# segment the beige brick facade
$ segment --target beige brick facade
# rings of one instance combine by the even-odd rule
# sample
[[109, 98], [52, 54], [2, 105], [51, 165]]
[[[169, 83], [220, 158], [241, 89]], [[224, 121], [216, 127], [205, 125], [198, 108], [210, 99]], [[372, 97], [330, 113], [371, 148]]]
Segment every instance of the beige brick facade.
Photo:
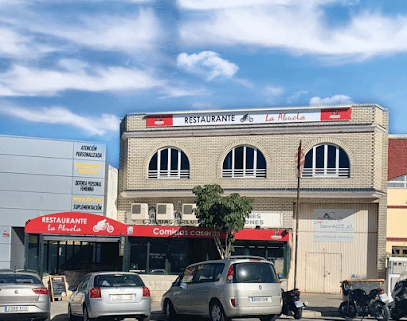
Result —
[[[296, 174], [296, 154], [301, 140], [305, 155], [315, 146], [321, 144], [328, 144], [338, 146], [345, 151], [349, 159], [350, 177], [314, 177], [301, 179], [301, 197], [300, 220], [312, 220], [314, 209], [353, 209], [356, 216], [362, 217], [366, 220], [376, 217], [378, 226], [374, 231], [365, 229], [367, 222], [355, 219], [355, 233], [360, 232], [366, 233], [366, 239], [354, 238], [354, 246], [361, 244], [359, 248], [350, 253], [344, 250], [349, 244], [338, 242], [320, 242], [310, 247], [309, 242], [313, 242], [313, 224], [299, 223], [300, 240], [304, 241], [299, 246], [299, 254], [300, 265], [305, 267], [307, 246], [320, 254], [329, 251], [341, 254], [341, 272], [338, 277], [347, 278], [354, 274], [363, 277], [384, 277], [386, 249], [386, 193], [387, 173], [388, 115], [386, 109], [374, 104], [364, 105], [343, 105], [335, 108], [351, 108], [351, 117], [350, 121], [276, 123], [175, 127], [146, 127], [146, 114], [129, 114], [122, 121], [121, 132], [118, 209], [118, 219], [128, 224], [131, 203], [146, 203], [153, 207], [156, 203], [173, 203], [175, 212], [180, 212], [182, 204], [194, 202], [194, 196], [191, 189], [197, 185], [220, 184], [227, 194], [234, 192], [254, 198], [254, 211], [281, 212], [283, 229], [294, 230], [293, 211], [296, 200], [297, 179]], [[253, 146], [263, 153], [266, 161], [266, 178], [222, 178], [223, 162], [226, 156], [235, 146]], [[182, 150], [189, 160], [189, 179], [148, 179], [149, 164], [154, 154], [163, 147], [172, 147]], [[352, 256], [363, 255], [366, 259], [361, 269], [352, 265]], [[367, 253], [359, 253], [358, 251], [370, 249], [374, 242], [374, 257], [367, 258]], [[243, 109], [236, 112], [250, 114], [254, 109]], [[184, 115], [197, 113], [196, 111], [175, 112]], [[298, 277], [306, 278], [308, 272], [300, 271]], [[321, 106], [320, 110], [333, 109], [333, 106]], [[305, 291], [307, 286], [302, 280], [300, 284]], [[202, 113], [215, 113], [224, 111], [202, 111]], [[298, 107], [302, 110], [314, 110], [309, 107]], [[331, 289], [324, 292], [336, 292]], [[369, 244], [362, 244], [364, 240]]]

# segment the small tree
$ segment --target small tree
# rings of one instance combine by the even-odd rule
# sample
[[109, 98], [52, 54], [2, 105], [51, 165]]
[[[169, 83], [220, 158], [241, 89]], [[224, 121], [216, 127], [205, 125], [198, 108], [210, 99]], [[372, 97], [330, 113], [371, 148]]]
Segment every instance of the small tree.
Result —
[[[235, 193], [228, 196], [221, 196], [224, 192], [221, 186], [215, 184], [213, 185], [197, 186], [193, 188], [193, 192], [196, 196], [195, 200], [196, 204], [195, 214], [199, 222], [199, 226], [204, 227], [208, 227], [213, 229], [213, 235], [216, 246], [221, 258], [230, 257], [233, 241], [234, 243], [234, 234], [243, 228], [245, 223], [245, 219], [248, 217], [252, 210], [252, 204], [253, 200]], [[220, 231], [225, 235], [224, 246], [222, 244]]]

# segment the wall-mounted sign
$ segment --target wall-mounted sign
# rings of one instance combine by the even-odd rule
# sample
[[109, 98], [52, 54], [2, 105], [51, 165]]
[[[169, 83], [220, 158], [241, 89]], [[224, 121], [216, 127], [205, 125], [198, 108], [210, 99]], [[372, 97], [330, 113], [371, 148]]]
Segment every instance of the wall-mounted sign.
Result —
[[331, 109], [293, 109], [289, 110], [285, 109], [278, 110], [244, 111], [218, 112], [208, 113], [190, 113], [158, 115], [150, 115], [146, 116], [146, 127], [197, 126], [220, 125], [264, 124], [271, 123], [315, 122], [340, 121], [349, 121], [351, 118], [351, 108], [335, 108]]
[[74, 175], [84, 177], [84, 176], [91, 177], [99, 177], [101, 178], [105, 176], [105, 164], [102, 162], [91, 162], [87, 161], [85, 162], [81, 162], [75, 161], [74, 166]]
[[105, 159], [106, 154], [105, 145], [79, 142], [75, 142], [74, 145], [74, 158], [77, 159], [89, 160], [104, 161]]
[[72, 198], [72, 210], [75, 211], [81, 211], [95, 213], [102, 213], [104, 209], [104, 196], [83, 196], [73, 195]]
[[248, 228], [253, 228], [258, 227], [265, 228], [278, 227], [282, 227], [282, 215], [281, 213], [269, 212], [252, 212], [249, 216], [245, 221], [245, 227]]
[[127, 227], [125, 224], [103, 216], [95, 214], [74, 212], [66, 212], [62, 213], [58, 213], [45, 215], [37, 217], [26, 222], [25, 229], [25, 233], [38, 234], [59, 234], [82, 235], [104, 235], [119, 236], [127, 233]]
[[354, 210], [350, 209], [315, 209], [313, 212], [313, 240], [319, 242], [354, 242], [354, 231], [355, 227], [354, 218]]
[[73, 180], [73, 194], [83, 194], [100, 195], [104, 195], [104, 179], [93, 178], [86, 178], [74, 177]]
[[[128, 236], [149, 237], [176, 238], [213, 238], [213, 229], [208, 228], [173, 226], [135, 225], [133, 226], [128, 226], [127, 229]], [[236, 240], [254, 240], [277, 241], [289, 241], [289, 233], [287, 230], [279, 229], [243, 229], [234, 235]], [[220, 234], [222, 239], [225, 235]]]

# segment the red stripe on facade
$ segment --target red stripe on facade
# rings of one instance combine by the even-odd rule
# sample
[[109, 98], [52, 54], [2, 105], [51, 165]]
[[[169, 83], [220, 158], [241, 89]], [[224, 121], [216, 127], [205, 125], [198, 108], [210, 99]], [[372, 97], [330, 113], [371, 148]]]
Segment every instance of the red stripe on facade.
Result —
[[387, 206], [388, 209], [407, 209], [407, 205], [395, 205], [393, 206]]
[[396, 241], [403, 242], [407, 242], [407, 238], [401, 238], [393, 237], [389, 237], [385, 240], [390, 241]]

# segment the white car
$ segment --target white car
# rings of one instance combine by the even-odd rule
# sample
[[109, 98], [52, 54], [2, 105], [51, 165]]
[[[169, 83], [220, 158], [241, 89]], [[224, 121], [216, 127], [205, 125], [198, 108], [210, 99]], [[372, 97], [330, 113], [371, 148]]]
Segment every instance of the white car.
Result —
[[50, 316], [50, 299], [48, 290], [44, 285], [41, 279], [37, 274], [28, 272], [15, 272], [11, 270], [9, 271], [0, 271], [0, 320], [14, 320], [18, 321], [31, 320], [49, 320]]
[[151, 301], [150, 292], [141, 279], [138, 274], [127, 272], [96, 272], [85, 275], [76, 288], [70, 288], [73, 292], [70, 297], [68, 304], [68, 316], [70, 320], [74, 320], [79, 316], [85, 321], [101, 317], [114, 317], [117, 319], [134, 318], [140, 321], [148, 321], [151, 313]]

